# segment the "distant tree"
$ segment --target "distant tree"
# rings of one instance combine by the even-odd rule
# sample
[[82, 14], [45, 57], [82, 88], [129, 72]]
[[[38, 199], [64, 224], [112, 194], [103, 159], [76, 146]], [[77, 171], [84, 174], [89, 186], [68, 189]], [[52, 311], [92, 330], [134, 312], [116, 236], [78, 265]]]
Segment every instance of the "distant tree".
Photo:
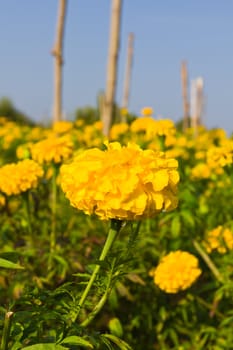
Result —
[[[182, 118], [183, 119], [179, 119], [175, 124], [177, 131], [182, 132], [184, 131], [184, 126], [183, 128], [184, 124], [184, 119]], [[187, 125], [190, 125], [191, 121], [191, 119], [188, 115], [187, 120]]]
[[75, 112], [75, 118], [76, 120], [80, 120], [80, 119], [84, 121], [86, 125], [87, 124], [91, 124], [99, 120], [100, 118], [99, 109], [91, 106], [85, 106], [87, 107], [78, 108]]
[[13, 121], [21, 125], [27, 125], [32, 126], [36, 124], [27, 116], [16, 108], [13, 103], [10, 99], [6, 97], [2, 97], [0, 100], [0, 116], [6, 117], [8, 120]]

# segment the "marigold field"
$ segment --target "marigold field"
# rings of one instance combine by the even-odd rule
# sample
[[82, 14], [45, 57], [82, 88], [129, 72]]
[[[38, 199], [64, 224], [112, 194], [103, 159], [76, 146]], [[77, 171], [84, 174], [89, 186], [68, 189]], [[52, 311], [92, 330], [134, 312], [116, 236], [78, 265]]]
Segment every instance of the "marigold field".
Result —
[[223, 129], [189, 128], [181, 132], [172, 120], [154, 119], [148, 114], [134, 119], [129, 122], [113, 124], [109, 138], [103, 136], [101, 122], [86, 123], [84, 119], [57, 122], [50, 127], [18, 125], [4, 117], [0, 117], [0, 218], [1, 222], [0, 269], [0, 350], [59, 350], [65, 349], [136, 350], [212, 350], [233, 349], [233, 163], [233, 138], [227, 135]]

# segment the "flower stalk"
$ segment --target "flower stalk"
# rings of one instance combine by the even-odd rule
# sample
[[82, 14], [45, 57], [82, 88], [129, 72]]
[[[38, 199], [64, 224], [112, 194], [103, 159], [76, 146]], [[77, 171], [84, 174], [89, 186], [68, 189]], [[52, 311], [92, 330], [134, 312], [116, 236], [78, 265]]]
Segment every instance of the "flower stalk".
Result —
[[[111, 225], [109, 230], [108, 235], [101, 253], [99, 259], [99, 261], [104, 261], [108, 253], [113, 245], [116, 238], [122, 226], [122, 221], [121, 221], [113, 219], [111, 221]], [[78, 305], [78, 310], [74, 318], [74, 321], [76, 321], [78, 317], [82, 307], [95, 280], [100, 268], [100, 265], [96, 265], [88, 282], [85, 289], [82, 294], [81, 298]], [[98, 304], [97, 311], [94, 311], [93, 318], [91, 315], [91, 319], [93, 319], [96, 313], [101, 309], [105, 301], [106, 297], [106, 295], [103, 300]], [[85, 321], [83, 324], [86, 325]], [[89, 323], [90, 321], [86, 322]]]
[[12, 319], [13, 313], [14, 312], [8, 311], [5, 315], [3, 330], [1, 345], [1, 350], [8, 350], [8, 344], [10, 332]]
[[193, 244], [194, 246], [209, 268], [210, 270], [219, 282], [223, 283], [224, 282], [224, 278], [223, 277], [213, 262], [210, 258], [208, 254], [206, 254], [204, 250], [201, 247], [199, 243], [195, 240], [194, 239]]
[[27, 223], [27, 227], [28, 231], [31, 241], [32, 244], [33, 242], [33, 236], [31, 220], [30, 205], [30, 195], [29, 191], [27, 191], [22, 194], [23, 200], [23, 205], [24, 213]]
[[55, 164], [53, 167], [52, 184], [52, 222], [52, 226], [50, 238], [50, 253], [53, 254], [55, 250], [56, 244], [56, 214], [57, 196], [57, 187], [56, 183], [57, 171]]

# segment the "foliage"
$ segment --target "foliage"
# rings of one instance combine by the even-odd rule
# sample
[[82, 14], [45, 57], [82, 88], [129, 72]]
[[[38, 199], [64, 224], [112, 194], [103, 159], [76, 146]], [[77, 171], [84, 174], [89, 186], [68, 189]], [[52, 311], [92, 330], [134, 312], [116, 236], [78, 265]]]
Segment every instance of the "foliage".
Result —
[[[89, 216], [71, 206], [61, 188], [60, 167], [94, 147], [104, 151], [106, 147], [99, 122], [89, 123], [76, 121], [70, 124], [58, 124], [54, 129], [20, 126], [0, 117], [0, 159], [1, 169], [8, 164], [33, 157], [33, 147], [43, 140], [56, 140], [53, 144], [39, 152], [44, 174], [38, 181], [37, 186], [24, 191], [24, 187], [20, 187], [18, 194], [7, 194], [1, 186], [0, 201], [1, 238], [0, 259], [0, 322], [1, 350], [11, 349], [46, 350], [78, 349], [169, 350], [218, 350], [231, 349], [233, 342], [231, 327], [233, 312], [232, 285], [233, 269], [233, 216], [232, 212], [233, 182], [233, 140], [227, 137], [223, 130], [189, 129], [184, 133], [177, 131], [171, 121], [155, 121], [142, 117], [140, 121], [116, 126], [110, 137], [110, 141], [119, 141], [123, 147], [129, 142], [138, 144], [142, 150], [152, 150], [154, 154], [164, 151], [167, 159], [178, 159], [180, 179], [178, 190], [179, 203], [177, 208], [169, 212], [164, 210], [154, 217], [144, 218], [140, 221], [103, 221], [93, 215]], [[178, 250], [187, 252], [198, 260], [201, 273], [188, 288], [172, 293], [161, 290], [150, 275], [150, 271], [159, 265], [163, 257]], [[182, 280], [182, 263], [171, 272], [175, 282]], [[73, 146], [64, 154], [60, 137], [68, 137]], [[218, 233], [209, 250], [208, 241], [212, 231]], [[201, 164], [209, 171], [198, 172], [196, 167]], [[84, 172], [77, 167], [75, 171], [75, 177]], [[21, 185], [25, 176], [17, 172]], [[146, 194], [150, 197], [151, 189], [148, 185]], [[138, 163], [132, 161], [129, 171]], [[118, 170], [115, 177], [122, 175]], [[93, 169], [93, 177], [98, 173]]]
[[5, 116], [9, 120], [16, 122], [21, 125], [28, 125], [32, 126], [36, 124], [28, 117], [23, 113], [17, 109], [15, 107], [10, 99], [6, 97], [2, 97], [0, 100], [0, 116]]

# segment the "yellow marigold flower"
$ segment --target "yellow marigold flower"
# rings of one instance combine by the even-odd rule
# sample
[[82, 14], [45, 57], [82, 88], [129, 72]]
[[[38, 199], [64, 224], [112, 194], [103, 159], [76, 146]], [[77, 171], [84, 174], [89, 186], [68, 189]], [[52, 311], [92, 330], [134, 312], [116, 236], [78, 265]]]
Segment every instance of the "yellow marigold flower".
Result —
[[123, 108], [120, 109], [120, 115], [123, 116], [127, 116], [128, 114], [128, 109], [123, 107]]
[[144, 131], [148, 129], [149, 128], [155, 128], [155, 121], [152, 117], [148, 116], [146, 116], [144, 117], [138, 118], [136, 119], [132, 122], [130, 127], [133, 132]]
[[45, 139], [34, 144], [31, 148], [31, 152], [32, 158], [40, 164], [52, 162], [56, 163], [60, 163], [65, 160], [69, 158], [71, 156], [73, 149], [73, 144], [69, 137], [67, 136], [55, 137], [57, 136], [50, 136], [49, 138]]
[[102, 131], [103, 129], [103, 122], [101, 121], [97, 121], [93, 124], [93, 128], [94, 128], [99, 131]]
[[134, 144], [130, 144], [126, 147], [122, 146], [117, 142], [107, 144], [108, 148], [105, 152], [95, 148], [86, 150], [76, 156], [72, 162], [61, 167], [61, 186], [72, 206], [83, 211], [87, 214], [96, 214], [102, 219], [106, 219], [113, 218], [121, 220], [129, 220], [140, 219], [148, 217], [153, 217], [163, 210], [171, 210], [175, 208], [178, 202], [176, 194], [179, 177], [177, 170], [178, 162], [174, 159], [167, 159], [164, 153], [147, 150], [143, 150], [138, 146]]
[[174, 122], [172, 120], [168, 119], [163, 119], [159, 120], [156, 120], [156, 134], [160, 136], [165, 135], [165, 136], [169, 136], [174, 135], [176, 131]]
[[153, 109], [150, 107], [145, 107], [141, 109], [141, 115], [144, 116], [152, 116], [153, 114]]
[[69, 131], [73, 128], [73, 123], [70, 121], [56, 121], [58, 122], [54, 122], [53, 127], [53, 131], [58, 134], [63, 134]]
[[74, 122], [75, 126], [80, 127], [82, 127], [84, 124], [84, 120], [82, 119], [78, 119]]
[[232, 164], [233, 160], [233, 144], [229, 143], [227, 146], [219, 147], [212, 146], [207, 152], [207, 163], [213, 168], [223, 167], [229, 164]]
[[194, 283], [201, 273], [201, 270], [198, 265], [198, 259], [193, 255], [185, 251], [177, 250], [178, 251], [171, 252], [167, 255], [162, 258], [158, 266], [150, 271], [149, 273], [153, 278], [155, 284], [159, 286], [160, 289], [168, 293], [176, 293], [189, 287]]
[[30, 157], [30, 149], [33, 144], [30, 142], [28, 143], [19, 145], [16, 150], [16, 155], [18, 159], [25, 159]]
[[0, 208], [4, 206], [6, 201], [5, 197], [1, 194], [0, 195]]
[[113, 140], [117, 140], [120, 135], [124, 134], [128, 131], [129, 127], [127, 123], [117, 123], [119, 124], [115, 124], [111, 127], [110, 132], [110, 139]]
[[210, 167], [205, 163], [199, 163], [191, 169], [191, 178], [194, 179], [207, 179], [211, 177], [212, 171]]
[[41, 166], [33, 160], [27, 159], [15, 163], [7, 164], [0, 168], [0, 191], [8, 195], [16, 195], [20, 193], [28, 190], [37, 186], [39, 178], [43, 175], [43, 170]]
[[204, 244], [208, 253], [213, 252], [211, 251], [216, 250], [220, 253], [226, 253], [227, 249], [232, 251], [233, 247], [233, 232], [228, 228], [224, 228], [223, 226], [219, 225], [219, 226], [212, 230], [208, 232], [207, 231], [206, 238]]

